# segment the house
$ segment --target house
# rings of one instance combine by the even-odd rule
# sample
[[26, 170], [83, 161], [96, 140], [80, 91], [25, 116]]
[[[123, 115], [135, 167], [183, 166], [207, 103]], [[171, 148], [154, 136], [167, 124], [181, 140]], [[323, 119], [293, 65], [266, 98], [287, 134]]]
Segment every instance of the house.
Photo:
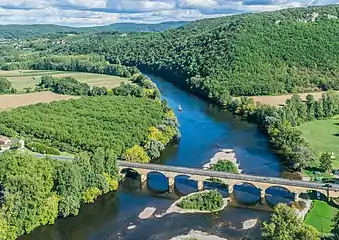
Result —
[[0, 150], [6, 150], [10, 149], [10, 144], [11, 142], [9, 138], [2, 136], [0, 136]]
[[4, 146], [9, 144], [10, 143], [10, 139], [6, 137], [2, 136], [0, 136], [0, 146]]

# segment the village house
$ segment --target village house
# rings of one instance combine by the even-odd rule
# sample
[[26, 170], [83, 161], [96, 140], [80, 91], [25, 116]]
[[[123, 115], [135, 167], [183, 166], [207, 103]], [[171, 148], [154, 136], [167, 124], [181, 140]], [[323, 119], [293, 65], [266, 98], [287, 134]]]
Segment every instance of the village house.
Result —
[[9, 138], [2, 136], [0, 136], [0, 150], [2, 151], [10, 149], [10, 145], [11, 141]]
[[23, 139], [10, 139], [4, 136], [0, 136], [0, 152], [7, 151], [5, 150], [10, 150], [12, 148], [20, 151], [24, 149], [25, 143]]

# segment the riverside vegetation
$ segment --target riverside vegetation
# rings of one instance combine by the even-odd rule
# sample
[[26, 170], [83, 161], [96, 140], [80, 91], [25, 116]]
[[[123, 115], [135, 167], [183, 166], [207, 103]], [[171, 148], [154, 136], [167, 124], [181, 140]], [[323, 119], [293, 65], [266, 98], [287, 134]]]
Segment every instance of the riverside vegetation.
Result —
[[119, 177], [116, 162], [117, 158], [122, 158], [128, 161], [136, 161], [146, 163], [152, 159], [159, 157], [161, 152], [171, 140], [179, 138], [178, 123], [173, 111], [169, 108], [166, 101], [159, 99], [159, 91], [151, 81], [142, 75], [138, 74], [133, 77], [134, 84], [124, 84], [117, 88], [112, 90], [101, 87], [91, 87], [72, 78], [54, 78], [50, 76], [42, 77], [38, 90], [51, 90], [58, 94], [65, 93], [82, 97], [74, 100], [54, 102], [47, 104], [40, 104], [23, 107], [1, 113], [0, 134], [12, 137], [24, 138], [27, 143], [27, 147], [34, 151], [59, 155], [61, 151], [77, 155], [73, 162], [65, 162], [49, 159], [37, 159], [28, 154], [13, 152], [4, 153], [0, 157], [0, 239], [13, 239], [32, 230], [39, 225], [51, 224], [59, 217], [65, 217], [78, 214], [81, 203], [92, 203], [98, 196], [117, 189]]

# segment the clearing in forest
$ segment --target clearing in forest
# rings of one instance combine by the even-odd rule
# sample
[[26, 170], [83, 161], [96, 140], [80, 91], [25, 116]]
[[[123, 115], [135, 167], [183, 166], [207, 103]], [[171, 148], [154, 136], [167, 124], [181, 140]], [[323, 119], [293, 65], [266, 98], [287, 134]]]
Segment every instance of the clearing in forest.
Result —
[[[263, 104], [266, 104], [276, 106], [280, 106], [285, 104], [286, 100], [290, 99], [293, 95], [294, 94], [285, 94], [287, 95], [268, 96], [255, 96], [251, 97], [254, 101], [255, 102], [259, 102]], [[320, 92], [306, 93], [298, 93], [302, 100], [306, 100], [306, 96], [310, 94], [312, 94], [313, 95], [315, 100], [317, 100], [321, 99], [323, 93], [325, 93], [325, 91], [318, 91]]]
[[317, 120], [305, 123], [298, 127], [302, 133], [305, 140], [309, 143], [312, 150], [319, 155], [324, 152], [333, 152], [335, 157], [336, 157], [333, 162], [335, 168], [339, 168], [339, 116], [338, 116], [323, 120]]
[[5, 77], [12, 82], [12, 86], [19, 91], [22, 91], [27, 88], [32, 88], [33, 90], [40, 81], [41, 76], [47, 75], [51, 75], [54, 77], [60, 77], [58, 78], [67, 77], [72, 77], [76, 79], [81, 82], [85, 82], [91, 86], [96, 86], [105, 87], [110, 89], [119, 86], [121, 82], [126, 82], [124, 83], [130, 82], [128, 78], [124, 78], [116, 76], [100, 74], [79, 72], [56, 71], [42, 70], [16, 70], [12, 71], [0, 71], [0, 75]]
[[62, 100], [66, 100], [78, 98], [79, 97], [56, 94], [51, 92], [35, 92], [37, 93], [20, 94], [16, 94], [0, 95], [0, 111], [28, 105], [40, 103], [45, 103]]

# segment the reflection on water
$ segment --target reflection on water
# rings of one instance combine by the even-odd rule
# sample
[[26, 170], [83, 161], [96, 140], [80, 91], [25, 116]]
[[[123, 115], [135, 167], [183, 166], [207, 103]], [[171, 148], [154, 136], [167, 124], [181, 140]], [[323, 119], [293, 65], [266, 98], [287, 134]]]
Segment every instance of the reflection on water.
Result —
[[[197, 188], [196, 183], [182, 176], [175, 179], [175, 191], [171, 193], [163, 192], [168, 189], [167, 180], [164, 176], [151, 173], [147, 184], [140, 185], [137, 180], [127, 179], [121, 184], [117, 193], [109, 194], [98, 199], [94, 204], [82, 206], [78, 216], [57, 220], [55, 225], [40, 227], [30, 234], [19, 238], [23, 240], [31, 239], [38, 240], [90, 240], [113, 239], [168, 239], [173, 236], [187, 233], [191, 229], [201, 230], [233, 240], [249, 233], [254, 236], [260, 236], [259, 225], [249, 230], [241, 230], [243, 221], [253, 218], [264, 220], [269, 217], [270, 213], [245, 209], [228, 207], [218, 214], [198, 214], [170, 215], [165, 217], [146, 220], [138, 220], [138, 214], [149, 206], [156, 207], [158, 212], [166, 210], [178, 196], [194, 192]], [[281, 162], [271, 150], [267, 138], [259, 131], [255, 125], [249, 124], [233, 117], [229, 112], [209, 104], [196, 97], [181, 90], [157, 77], [151, 76], [152, 80], [157, 84], [163, 96], [175, 110], [179, 121], [182, 138], [179, 143], [169, 145], [156, 162], [162, 164], [200, 168], [221, 148], [231, 148], [235, 150], [236, 156], [244, 173], [269, 176], [280, 176], [282, 171]], [[243, 197], [239, 195], [238, 199], [247, 198], [254, 194], [254, 190]], [[180, 103], [184, 111], [178, 112], [177, 107]], [[127, 230], [131, 224], [136, 225], [135, 229]], [[212, 186], [205, 183], [205, 188], [212, 188]], [[222, 190], [226, 194], [227, 188]]]

